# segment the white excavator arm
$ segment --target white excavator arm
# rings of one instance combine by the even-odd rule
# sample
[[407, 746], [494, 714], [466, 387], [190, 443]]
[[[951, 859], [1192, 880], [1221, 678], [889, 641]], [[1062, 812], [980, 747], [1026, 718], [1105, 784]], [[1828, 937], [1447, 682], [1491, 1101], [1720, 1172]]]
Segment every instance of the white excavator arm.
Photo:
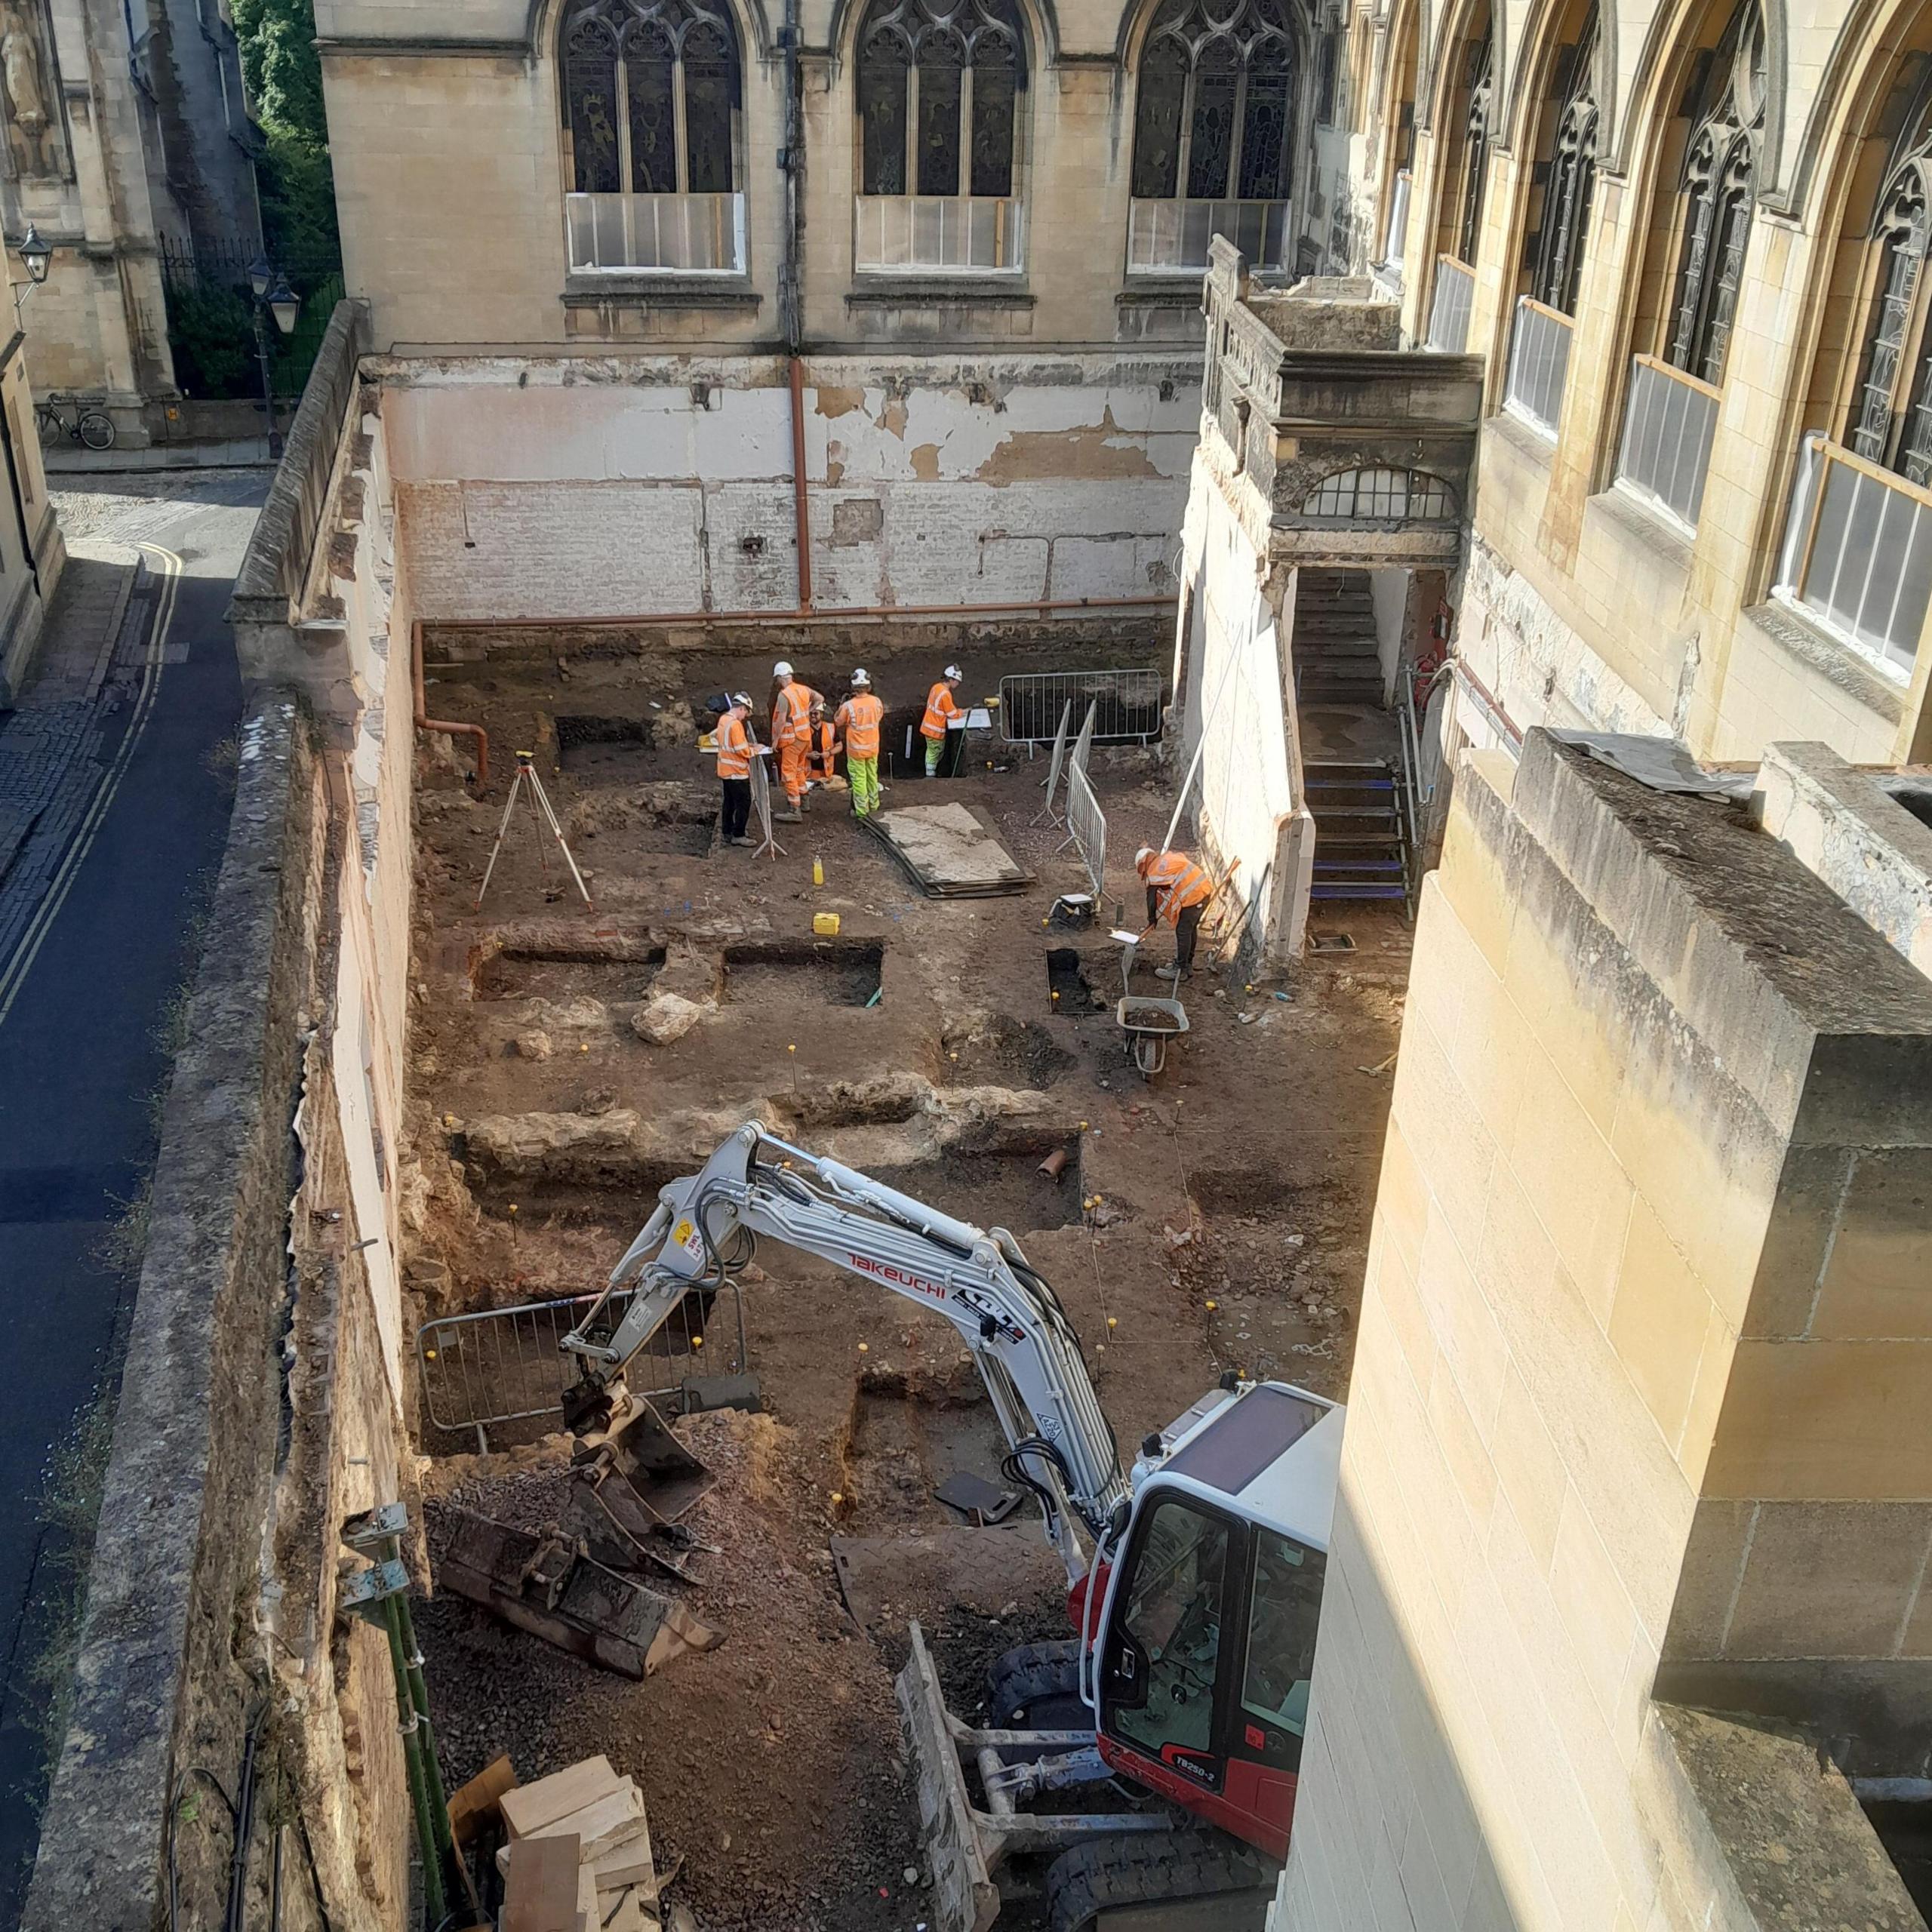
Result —
[[[1011, 1234], [959, 1221], [836, 1161], [814, 1155], [747, 1123], [716, 1150], [700, 1172], [663, 1188], [657, 1207], [614, 1270], [604, 1294], [561, 1346], [580, 1358], [579, 1411], [586, 1395], [620, 1395], [623, 1371], [693, 1286], [720, 1285], [749, 1261], [756, 1237], [764, 1236], [821, 1258], [946, 1316], [974, 1357], [1010, 1446], [1008, 1472], [1039, 1497], [1048, 1538], [1060, 1549], [1072, 1582], [1088, 1567], [1069, 1512], [1097, 1539], [1129, 1487], [1074, 1330], [1050, 1285], [1030, 1267]], [[607, 1343], [584, 1333], [612, 1291], [631, 1288], [630, 1303]]]

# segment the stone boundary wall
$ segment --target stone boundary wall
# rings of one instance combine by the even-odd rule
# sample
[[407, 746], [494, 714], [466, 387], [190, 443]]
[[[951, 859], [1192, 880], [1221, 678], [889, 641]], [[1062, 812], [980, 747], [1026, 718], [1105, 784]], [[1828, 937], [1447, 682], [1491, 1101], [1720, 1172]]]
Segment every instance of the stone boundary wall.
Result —
[[[166, 1103], [152, 1210], [92, 1565], [71, 1724], [43, 1815], [39, 1851], [23, 1923], [28, 1932], [67, 1932], [80, 1925], [143, 1929], [168, 1922], [168, 1830], [175, 1790], [190, 1766], [206, 1765], [231, 1786], [260, 1690], [235, 1658], [236, 1634], [254, 1598], [281, 1416], [281, 1342], [289, 1310], [288, 1208], [297, 1181], [294, 1125], [322, 912], [328, 804], [308, 726], [288, 694], [260, 697], [242, 727], [236, 802], [186, 1034]], [[177, 1845], [181, 1925], [213, 1923], [226, 1886], [227, 1829], [219, 1803], [203, 1793], [198, 1822]], [[303, 1890], [300, 1858], [286, 1860], [285, 1880]]]

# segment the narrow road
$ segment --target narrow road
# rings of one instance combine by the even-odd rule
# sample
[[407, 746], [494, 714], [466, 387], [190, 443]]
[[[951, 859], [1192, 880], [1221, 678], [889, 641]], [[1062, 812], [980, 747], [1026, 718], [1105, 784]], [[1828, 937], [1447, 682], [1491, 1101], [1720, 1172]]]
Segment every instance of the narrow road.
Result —
[[58, 1692], [79, 1615], [79, 1581], [66, 1555], [69, 1495], [100, 1470], [134, 1275], [125, 1204], [140, 1197], [155, 1153], [158, 1094], [169, 1071], [171, 1014], [198, 959], [198, 920], [219, 866], [229, 813], [242, 690], [232, 637], [222, 614], [268, 479], [266, 472], [86, 478], [86, 492], [58, 499], [72, 527], [142, 549], [148, 568], [106, 694], [98, 787], [20, 943], [0, 964], [0, 1312], [9, 1383], [0, 1424], [0, 1932], [18, 1924], [58, 1723]]

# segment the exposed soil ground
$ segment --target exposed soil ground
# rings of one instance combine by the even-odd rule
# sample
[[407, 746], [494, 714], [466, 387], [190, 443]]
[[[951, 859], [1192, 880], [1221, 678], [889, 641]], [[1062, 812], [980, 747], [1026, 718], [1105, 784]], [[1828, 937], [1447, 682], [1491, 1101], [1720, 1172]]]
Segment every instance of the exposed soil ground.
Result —
[[[586, 911], [528, 817], [512, 828], [480, 915], [473, 905], [506, 792], [472, 801], [453, 758], [426, 759], [419, 783], [417, 906], [405, 1208], [414, 1311], [421, 1320], [596, 1287], [668, 1180], [694, 1169], [735, 1123], [752, 1116], [974, 1223], [1010, 1226], [1066, 1303], [1121, 1444], [1174, 1419], [1226, 1368], [1344, 1392], [1409, 947], [1400, 913], [1351, 907], [1317, 921], [1355, 941], [1273, 979], [1201, 971], [1182, 990], [1191, 1026], [1152, 1082], [1137, 1075], [1112, 1010], [1120, 991], [1113, 900], [1137, 910], [1129, 855], [1164, 832], [1176, 780], [1151, 752], [1097, 750], [1094, 778], [1109, 820], [1109, 894], [1093, 931], [1048, 928], [1055, 897], [1084, 883], [1057, 829], [1035, 826], [1046, 764], [983, 740], [960, 780], [890, 777], [887, 807], [958, 798], [987, 811], [1038, 883], [1023, 896], [955, 902], [923, 899], [835, 793], [818, 793], [778, 861], [716, 844], [711, 761], [693, 751], [692, 703], [752, 674], [722, 657], [651, 681], [633, 665], [473, 679], [431, 707], [485, 724], [494, 749], [529, 746], [596, 900]], [[597, 1750], [639, 1780], [661, 1857], [682, 1855], [678, 1887], [703, 1927], [912, 1928], [926, 1917], [916, 1824], [891, 1690], [906, 1614], [922, 1617], [950, 1693], [970, 1714], [990, 1657], [1059, 1625], [1058, 1584], [1030, 1564], [1009, 1603], [971, 1608], [936, 1600], [916, 1574], [875, 1641], [841, 1601], [830, 1539], [940, 1530], [959, 1521], [931, 1492], [955, 1470], [999, 1481], [1000, 1434], [950, 1326], [928, 1312], [767, 1245], [742, 1291], [749, 1355], [766, 1413], [695, 1417], [678, 1426], [721, 1479], [697, 1509], [690, 1608], [727, 1640], [637, 1684], [597, 1671], [445, 1597], [420, 1622], [453, 1781], [507, 1749], [525, 1780]], [[557, 1441], [474, 1457], [475, 1435], [433, 1427], [424, 1386], [432, 1551], [454, 1500], [534, 1527], [554, 1509], [563, 1451]], [[648, 1044], [630, 1022], [662, 990], [717, 1004], [670, 1044]], [[735, 1327], [724, 1301], [668, 1375], [734, 1367]], [[874, 661], [894, 744], [934, 668]], [[1134, 992], [1166, 995], [1149, 969], [1171, 955], [1164, 934], [1144, 955]], [[840, 915], [839, 942], [813, 950], [816, 912]], [[808, 681], [833, 692], [846, 667], [800, 663]], [[1060, 1147], [1073, 1156], [1057, 1185], [1036, 1171]]]

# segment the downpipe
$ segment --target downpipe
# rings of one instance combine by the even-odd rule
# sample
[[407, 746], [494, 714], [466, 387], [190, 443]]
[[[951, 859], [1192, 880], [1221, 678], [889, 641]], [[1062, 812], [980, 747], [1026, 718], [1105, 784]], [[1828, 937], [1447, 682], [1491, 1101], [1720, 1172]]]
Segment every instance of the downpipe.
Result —
[[476, 746], [476, 786], [479, 792], [488, 790], [489, 782], [488, 733], [479, 725], [433, 719], [426, 715], [424, 682], [422, 620], [416, 620], [411, 622], [410, 645], [413, 698], [413, 718], [416, 728], [455, 737], [472, 738]]

